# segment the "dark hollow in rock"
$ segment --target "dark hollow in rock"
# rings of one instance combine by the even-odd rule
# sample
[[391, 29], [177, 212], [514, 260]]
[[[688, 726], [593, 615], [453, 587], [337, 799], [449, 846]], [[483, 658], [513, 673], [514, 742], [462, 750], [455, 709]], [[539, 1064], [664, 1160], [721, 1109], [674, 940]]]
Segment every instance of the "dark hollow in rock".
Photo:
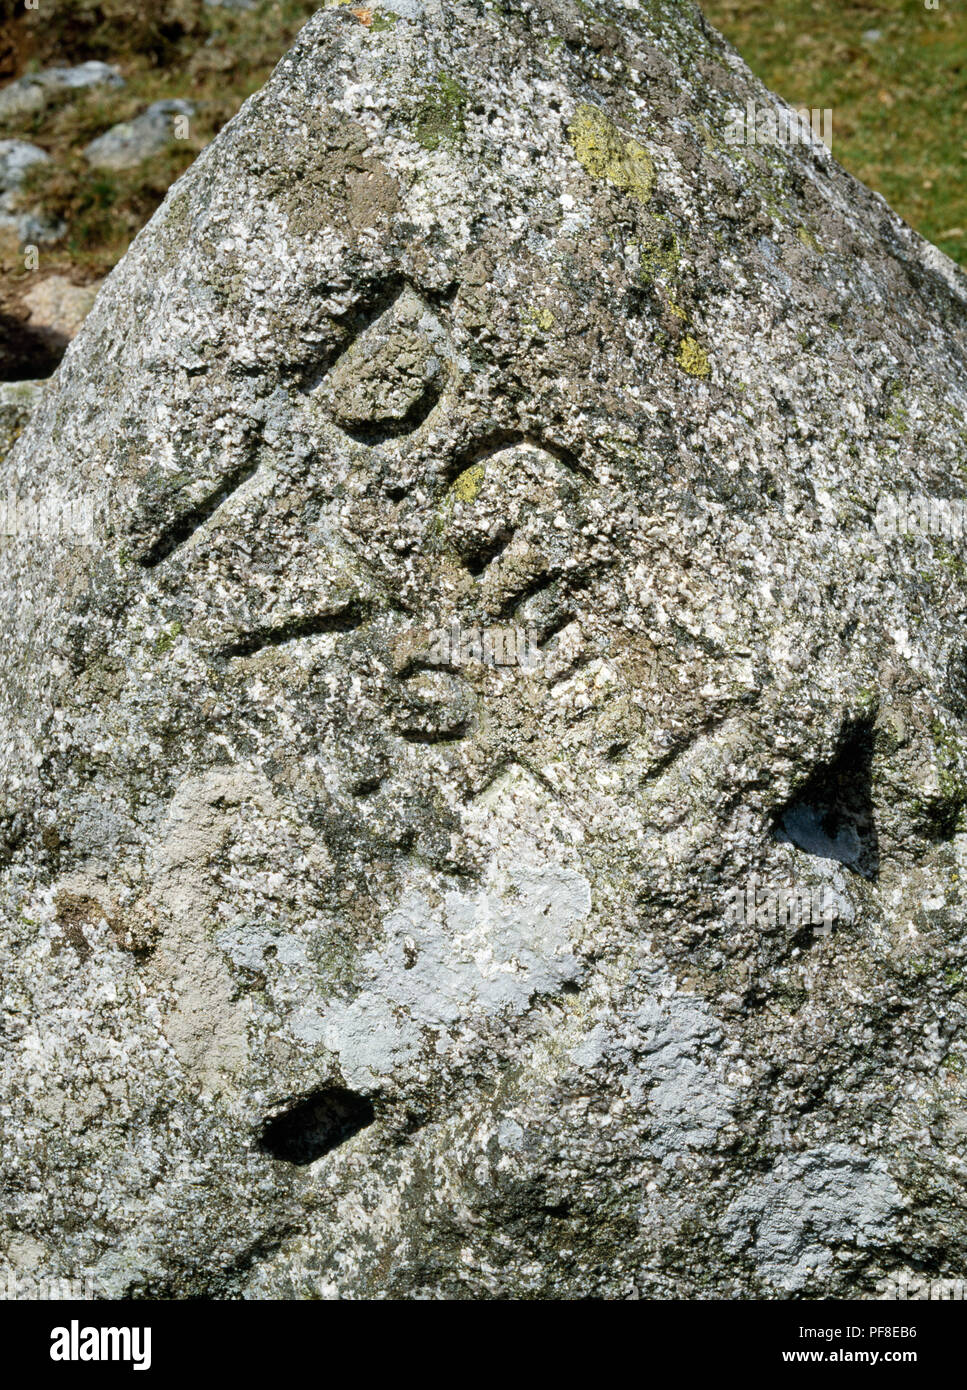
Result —
[[375, 1117], [372, 1102], [367, 1098], [344, 1088], [334, 1087], [318, 1091], [264, 1124], [260, 1138], [260, 1148], [272, 1158], [299, 1166], [306, 1166], [328, 1153], [371, 1124]]
[[786, 805], [777, 818], [777, 837], [816, 857], [835, 860], [867, 879], [875, 882], [879, 871], [879, 852], [872, 798], [873, 727], [871, 721], [858, 721], [844, 728], [838, 750], [832, 760], [817, 767], [803, 786]]

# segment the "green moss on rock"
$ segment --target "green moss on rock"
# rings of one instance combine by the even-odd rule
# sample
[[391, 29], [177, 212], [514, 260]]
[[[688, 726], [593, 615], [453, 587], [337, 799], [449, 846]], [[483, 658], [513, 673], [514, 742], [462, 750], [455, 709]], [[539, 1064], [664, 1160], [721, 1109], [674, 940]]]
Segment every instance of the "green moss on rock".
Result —
[[446, 73], [441, 71], [434, 87], [428, 93], [418, 111], [415, 126], [415, 137], [426, 150], [435, 151], [443, 142], [454, 142], [460, 138], [465, 128], [464, 112], [468, 101], [468, 94], [460, 84]]

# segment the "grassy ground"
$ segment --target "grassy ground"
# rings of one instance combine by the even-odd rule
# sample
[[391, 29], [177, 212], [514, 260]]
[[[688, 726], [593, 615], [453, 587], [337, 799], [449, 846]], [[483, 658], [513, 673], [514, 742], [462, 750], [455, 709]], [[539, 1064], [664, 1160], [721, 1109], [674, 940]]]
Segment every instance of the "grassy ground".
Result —
[[[48, 65], [74, 63], [94, 58], [118, 64], [126, 81], [124, 88], [95, 90], [64, 98], [40, 113], [6, 123], [3, 135], [33, 141], [54, 157], [51, 165], [39, 168], [27, 186], [30, 198], [67, 223], [70, 232], [60, 245], [42, 251], [43, 271], [72, 274], [72, 278], [91, 278], [109, 271], [164, 196], [166, 189], [252, 92], [262, 86], [306, 19], [319, 7], [313, 0], [274, 0], [248, 12], [203, 6], [196, 0], [56, 0], [6, 23], [7, 30], [20, 30], [15, 75]], [[150, 102], [169, 97], [187, 97], [197, 104], [189, 136], [135, 169], [121, 173], [91, 170], [80, 153], [84, 145], [111, 126], [139, 114]], [[16, 248], [7, 248], [2, 271], [16, 274]]]
[[[204, 5], [200, 0], [42, 0], [36, 9], [26, 10], [23, 0], [0, 0], [0, 84], [53, 65], [71, 65], [94, 59], [116, 64], [126, 85], [61, 96], [39, 113], [5, 121], [0, 136], [35, 142], [52, 156], [51, 163], [35, 169], [24, 188], [23, 202], [65, 222], [69, 231], [58, 244], [40, 247], [38, 268], [30, 268], [14, 233], [0, 233], [0, 380], [49, 375], [61, 354], [30, 326], [23, 298], [37, 282], [57, 273], [81, 285], [103, 276], [116, 264], [139, 229], [149, 220], [171, 184], [247, 98], [263, 84], [321, 0], [261, 0], [252, 11], [237, 11]], [[125, 172], [93, 171], [84, 159], [83, 146], [115, 124], [136, 116], [155, 100], [185, 96], [196, 104], [188, 138]]]
[[928, 8], [921, 0], [715, 0], [699, 0], [708, 19], [722, 31], [766, 84], [794, 105], [833, 109], [833, 155], [858, 178], [881, 193], [898, 213], [961, 264], [967, 265], [967, 7], [964, 0], [937, 0], [938, 8]]

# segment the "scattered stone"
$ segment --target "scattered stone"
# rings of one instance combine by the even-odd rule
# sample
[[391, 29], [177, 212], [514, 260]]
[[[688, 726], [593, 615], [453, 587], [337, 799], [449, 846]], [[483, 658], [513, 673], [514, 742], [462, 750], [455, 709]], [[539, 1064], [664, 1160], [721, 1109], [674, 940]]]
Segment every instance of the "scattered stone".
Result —
[[39, 163], [48, 162], [50, 157], [43, 149], [27, 142], [12, 139], [0, 141], [0, 192], [6, 193], [19, 188], [22, 184], [27, 170]]
[[54, 93], [66, 91], [78, 91], [98, 86], [119, 87], [124, 86], [124, 80], [116, 66], [92, 60], [73, 67], [55, 67], [33, 74], [28, 74], [0, 89], [0, 121], [29, 114], [43, 109]]
[[195, 112], [194, 103], [181, 99], [169, 99], [156, 102], [134, 120], [116, 125], [90, 143], [84, 150], [85, 157], [92, 166], [117, 171], [134, 167], [167, 147], [175, 137], [174, 122], [178, 116], [189, 117]]
[[62, 275], [52, 275], [40, 281], [23, 295], [23, 301], [30, 312], [29, 324], [32, 329], [49, 338], [53, 346], [59, 346], [62, 351], [77, 332], [92, 307], [98, 291], [103, 282], [99, 280], [88, 285], [78, 286]]
[[0, 90], [0, 120], [10, 120], [33, 114], [44, 109], [47, 103], [47, 95], [43, 87], [29, 80], [21, 79], [10, 84]]
[[0, 140], [0, 228], [14, 232], [20, 242], [44, 244], [58, 240], [64, 233], [64, 224], [51, 219], [40, 209], [23, 209], [20, 204], [20, 193], [27, 170], [50, 161], [50, 156], [37, 146], [20, 140]]
[[98, 86], [123, 87], [124, 79], [116, 66], [99, 61], [91, 60], [72, 67], [54, 67], [22, 80], [35, 82], [44, 87], [56, 90], [71, 89], [78, 90]]

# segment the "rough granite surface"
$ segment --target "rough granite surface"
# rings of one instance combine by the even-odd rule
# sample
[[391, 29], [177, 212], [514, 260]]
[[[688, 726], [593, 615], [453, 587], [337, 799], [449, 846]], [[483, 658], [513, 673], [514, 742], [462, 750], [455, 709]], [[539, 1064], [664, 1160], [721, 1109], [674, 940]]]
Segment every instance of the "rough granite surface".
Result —
[[[967, 1269], [967, 825], [967, 576], [961, 542], [874, 525], [884, 495], [967, 496], [967, 279], [836, 164], [823, 144], [737, 147], [724, 136], [737, 107], [781, 108], [691, 4], [504, 0], [501, 6], [389, 0], [375, 10], [318, 12], [272, 78], [192, 165], [110, 278], [2, 468], [3, 497], [69, 499], [93, 509], [95, 532], [5, 536], [0, 554], [1, 1278], [87, 1277], [106, 1298], [871, 1298], [890, 1274]], [[834, 894], [833, 929], [729, 913], [729, 893], [757, 882]], [[528, 667], [431, 656], [436, 633], [459, 629], [526, 628], [540, 653]]]

